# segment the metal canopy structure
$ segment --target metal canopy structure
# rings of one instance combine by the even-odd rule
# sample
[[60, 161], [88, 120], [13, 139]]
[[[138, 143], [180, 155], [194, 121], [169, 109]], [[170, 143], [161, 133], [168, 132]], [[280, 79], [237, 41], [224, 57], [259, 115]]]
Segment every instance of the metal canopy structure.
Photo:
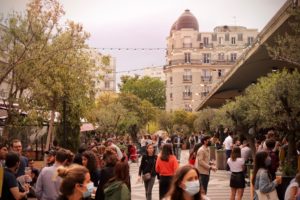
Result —
[[230, 100], [243, 93], [244, 90], [251, 84], [256, 83], [257, 79], [266, 75], [275, 70], [279, 70], [283, 68], [295, 69], [298, 66], [289, 63], [272, 59], [269, 55], [267, 49], [267, 45], [271, 46], [278, 35], [289, 31], [290, 28], [289, 23], [295, 20], [291, 15], [289, 9], [299, 5], [295, 4], [295, 1], [288, 0], [281, 8], [264, 28], [259, 34], [253, 44], [240, 56], [235, 65], [227, 74], [213, 89], [197, 108], [198, 111], [206, 107], [216, 108], [221, 106], [226, 103], [227, 100]]

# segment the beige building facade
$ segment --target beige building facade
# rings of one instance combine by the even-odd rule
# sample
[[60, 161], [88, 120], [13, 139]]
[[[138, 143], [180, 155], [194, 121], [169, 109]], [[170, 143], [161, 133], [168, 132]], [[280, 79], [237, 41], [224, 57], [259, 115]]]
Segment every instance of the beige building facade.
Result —
[[[104, 55], [100, 53], [96, 50], [90, 50], [91, 60], [95, 63], [95, 67], [92, 71], [93, 79], [92, 79], [94, 86], [95, 98], [97, 98], [104, 92], [116, 92], [116, 60], [115, 58], [110, 56], [111, 55]], [[106, 65], [102, 63], [107, 63], [107, 65]]]
[[170, 34], [167, 38], [167, 46], [166, 59], [167, 63], [164, 68], [166, 80], [166, 111], [172, 111], [182, 109], [189, 111], [195, 111], [196, 108], [216, 84], [220, 82], [225, 75], [233, 66], [238, 58], [247, 48], [251, 46], [258, 33], [258, 29], [250, 29], [240, 26], [218, 26], [214, 28], [213, 32], [199, 32], [199, 26], [197, 20], [189, 10], [185, 11], [172, 26]]
[[155, 66], [151, 67], [147, 67], [143, 69], [143, 72], [142, 77], [147, 76], [154, 78], [157, 78], [161, 80], [161, 81], [165, 81], [166, 80], [163, 68], [162, 66]]

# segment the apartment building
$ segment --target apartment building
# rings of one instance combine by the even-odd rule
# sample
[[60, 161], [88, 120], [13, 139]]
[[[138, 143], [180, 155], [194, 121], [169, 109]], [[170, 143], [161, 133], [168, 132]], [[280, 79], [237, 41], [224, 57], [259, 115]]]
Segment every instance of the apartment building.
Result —
[[251, 29], [241, 26], [229, 26], [225, 25], [215, 27], [213, 32], [200, 32], [198, 22], [194, 15], [189, 10], [185, 10], [183, 14], [177, 19], [171, 28], [170, 34], [167, 38], [166, 64], [164, 67], [164, 71], [166, 79], [166, 110], [171, 111], [181, 109], [188, 111], [194, 111], [204, 97], [208, 95], [214, 85], [221, 81], [226, 74], [234, 65], [237, 59], [253, 42], [258, 33], [258, 29]]

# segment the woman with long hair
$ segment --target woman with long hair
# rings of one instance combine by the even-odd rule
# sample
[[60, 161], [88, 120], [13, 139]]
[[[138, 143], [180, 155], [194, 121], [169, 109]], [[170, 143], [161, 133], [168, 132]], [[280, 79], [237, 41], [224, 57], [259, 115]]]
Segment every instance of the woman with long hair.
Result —
[[104, 187], [107, 182], [114, 176], [114, 169], [118, 159], [116, 152], [109, 148], [107, 148], [103, 156], [103, 159], [105, 164], [104, 168], [100, 171], [99, 184], [97, 188], [95, 200], [103, 200], [105, 199], [104, 194]]
[[200, 183], [199, 179], [200, 175], [197, 169], [193, 166], [189, 165], [185, 165], [185, 166], [180, 167], [176, 172], [173, 178], [170, 189], [166, 196], [165, 200], [200, 200], [201, 198], [201, 194]]
[[80, 200], [87, 197], [91, 196], [91, 194], [93, 190], [93, 184], [90, 180], [90, 175], [88, 169], [83, 166], [75, 164], [68, 167], [61, 167], [57, 169], [58, 176], [62, 177], [62, 182], [60, 187], [60, 191], [61, 195], [59, 196], [58, 200]]
[[[274, 181], [271, 180], [271, 176], [270, 172], [268, 168], [271, 164], [271, 159], [268, 155], [268, 153], [264, 151], [259, 151], [261, 152], [256, 153], [254, 164], [254, 166], [253, 177], [252, 182], [256, 191], [259, 190], [259, 192], [264, 193], [269, 193], [275, 190], [277, 185], [281, 184], [282, 179], [278, 175]], [[255, 192], [254, 200], [259, 200], [258, 196]]]
[[82, 165], [86, 167], [89, 171], [91, 178], [92, 183], [93, 181], [94, 187], [95, 187], [99, 186], [98, 185], [99, 180], [100, 172], [98, 168], [96, 155], [91, 151], [84, 151], [82, 155]]
[[116, 165], [114, 170], [114, 174], [115, 174], [113, 178], [111, 178], [105, 186], [104, 191], [105, 200], [129, 200], [131, 199], [130, 190], [130, 183], [129, 170], [129, 166], [127, 162], [123, 157], [120, 162], [119, 160]]
[[162, 151], [158, 156], [155, 169], [156, 171], [159, 175], [159, 198], [162, 199], [168, 191], [171, 183], [172, 178], [174, 175], [178, 167], [178, 163], [177, 158], [173, 155], [172, 150], [172, 144], [163, 144]]
[[152, 189], [155, 181], [156, 171], [155, 173], [155, 168], [157, 157], [155, 154], [155, 152], [153, 144], [148, 144], [146, 147], [146, 155], [143, 155], [139, 169], [139, 180], [141, 179], [141, 175], [143, 175], [144, 185], [145, 186], [146, 198], [147, 200], [151, 200], [152, 198]]
[[[229, 166], [231, 172], [230, 183], [231, 191], [230, 200], [236, 200], [234, 199], [241, 200], [242, 198], [245, 186], [245, 182], [244, 169], [245, 160], [242, 158], [241, 157], [241, 150], [239, 147], [235, 146], [232, 151], [231, 153], [231, 157], [229, 159], [228, 157], [227, 163]], [[234, 197], [238, 196], [237, 197], [237, 198]]]

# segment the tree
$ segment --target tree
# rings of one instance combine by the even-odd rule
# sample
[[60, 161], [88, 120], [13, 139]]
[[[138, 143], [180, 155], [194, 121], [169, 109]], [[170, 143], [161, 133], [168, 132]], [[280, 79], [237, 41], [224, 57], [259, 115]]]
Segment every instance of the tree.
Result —
[[295, 65], [299, 67], [300, 65], [300, 10], [299, 6], [296, 6], [296, 7], [290, 10], [291, 16], [292, 21], [289, 23], [289, 27], [288, 29], [285, 33], [281, 34], [276, 37], [275, 41], [267, 45], [268, 52], [271, 57], [276, 60], [279, 60], [294, 64]]
[[195, 131], [199, 132], [203, 130], [206, 130], [204, 131], [208, 132], [212, 131], [212, 127], [213, 128], [211, 124], [213, 119], [214, 119], [215, 115], [215, 111], [212, 109], [208, 108], [208, 109], [201, 110], [197, 115], [197, 118], [195, 119], [193, 124]]
[[140, 78], [138, 76], [132, 77], [126, 76], [122, 76], [124, 77], [121, 77], [120, 91], [123, 93], [131, 93], [139, 97], [140, 99], [149, 101], [150, 102], [155, 106], [162, 109], [165, 107], [165, 99], [166, 101], [165, 92], [165, 83], [157, 78], [152, 78], [147, 76]]

